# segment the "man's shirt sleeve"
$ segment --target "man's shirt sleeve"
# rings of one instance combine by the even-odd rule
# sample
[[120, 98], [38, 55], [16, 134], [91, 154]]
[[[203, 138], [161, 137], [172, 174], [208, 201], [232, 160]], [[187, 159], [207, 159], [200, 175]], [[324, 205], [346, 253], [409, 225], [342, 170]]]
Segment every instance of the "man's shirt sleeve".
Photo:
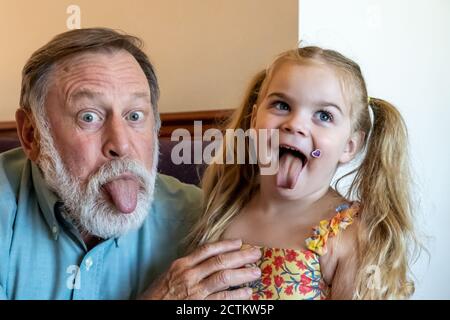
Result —
[[0, 285], [0, 300], [7, 300], [6, 292], [5, 292], [4, 288]]

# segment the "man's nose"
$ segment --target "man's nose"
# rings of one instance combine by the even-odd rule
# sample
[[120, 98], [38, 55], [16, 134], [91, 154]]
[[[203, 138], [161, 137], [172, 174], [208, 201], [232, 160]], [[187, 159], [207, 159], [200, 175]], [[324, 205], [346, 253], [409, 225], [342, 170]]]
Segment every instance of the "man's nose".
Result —
[[281, 129], [285, 132], [307, 136], [309, 135], [310, 127], [310, 125], [306, 116], [299, 113], [292, 113], [286, 120], [282, 125]]
[[103, 147], [103, 153], [105, 157], [109, 159], [113, 159], [122, 158], [129, 155], [130, 149], [130, 140], [125, 121], [123, 118], [119, 117], [112, 116], [107, 125], [106, 129], [104, 133], [106, 137]]

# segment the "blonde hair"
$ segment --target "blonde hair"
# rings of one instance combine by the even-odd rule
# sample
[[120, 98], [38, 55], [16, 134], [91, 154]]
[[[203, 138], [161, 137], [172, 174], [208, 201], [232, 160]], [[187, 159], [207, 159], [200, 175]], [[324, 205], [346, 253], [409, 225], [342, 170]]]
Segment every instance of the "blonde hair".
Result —
[[[309, 46], [282, 53], [267, 70], [258, 74], [252, 81], [241, 106], [237, 109], [227, 125], [228, 128], [248, 130], [250, 126], [253, 105], [263, 99], [274, 72], [282, 64], [289, 61], [298, 64], [315, 63], [324, 64], [333, 68], [340, 77], [343, 92], [351, 108], [352, 130], [364, 132], [364, 140], [360, 152], [366, 152], [361, 164], [354, 170], [341, 178], [354, 174], [354, 178], [347, 193], [348, 200], [352, 197], [361, 202], [359, 215], [360, 225], [358, 229], [358, 270], [356, 276], [354, 299], [398, 299], [408, 298], [414, 291], [414, 284], [409, 278], [409, 260], [408, 241], [415, 246], [416, 240], [413, 225], [412, 209], [410, 195], [410, 177], [407, 147], [407, 131], [404, 121], [396, 108], [384, 100], [368, 97], [365, 81], [358, 65], [354, 62], [335, 51]], [[202, 182], [202, 186], [205, 193], [204, 212], [188, 239], [191, 250], [200, 244], [219, 240], [231, 221], [249, 201], [259, 186], [259, 169], [257, 165], [247, 164], [212, 164], [205, 172]], [[371, 275], [368, 271], [375, 266], [379, 271], [380, 287], [370, 288]], [[369, 108], [373, 114], [372, 124]], [[225, 141], [223, 147], [229, 142]]]

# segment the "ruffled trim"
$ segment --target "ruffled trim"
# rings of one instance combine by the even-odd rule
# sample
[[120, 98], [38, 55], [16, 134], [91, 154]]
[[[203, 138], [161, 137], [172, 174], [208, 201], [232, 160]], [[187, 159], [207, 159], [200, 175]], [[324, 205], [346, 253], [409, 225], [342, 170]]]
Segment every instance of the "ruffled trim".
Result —
[[319, 226], [313, 228], [313, 235], [309, 238], [305, 240], [307, 248], [312, 251], [321, 256], [327, 253], [327, 247], [326, 245], [329, 238], [337, 235], [341, 230], [345, 230], [348, 226], [352, 224], [356, 215], [358, 214], [359, 208], [359, 202], [353, 202], [351, 206], [347, 205], [347, 204], [339, 206], [336, 210], [338, 213], [330, 220], [324, 220], [320, 221]]

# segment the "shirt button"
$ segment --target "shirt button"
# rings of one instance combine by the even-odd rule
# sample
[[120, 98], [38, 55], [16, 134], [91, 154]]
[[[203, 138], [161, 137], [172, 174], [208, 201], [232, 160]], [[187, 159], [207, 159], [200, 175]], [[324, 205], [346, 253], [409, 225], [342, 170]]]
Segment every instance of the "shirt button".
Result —
[[89, 270], [93, 264], [93, 261], [91, 257], [89, 257], [85, 262], [87, 272], [88, 270], [89, 272]]
[[55, 235], [58, 231], [58, 229], [56, 225], [54, 227], [53, 225], [52, 231]]

